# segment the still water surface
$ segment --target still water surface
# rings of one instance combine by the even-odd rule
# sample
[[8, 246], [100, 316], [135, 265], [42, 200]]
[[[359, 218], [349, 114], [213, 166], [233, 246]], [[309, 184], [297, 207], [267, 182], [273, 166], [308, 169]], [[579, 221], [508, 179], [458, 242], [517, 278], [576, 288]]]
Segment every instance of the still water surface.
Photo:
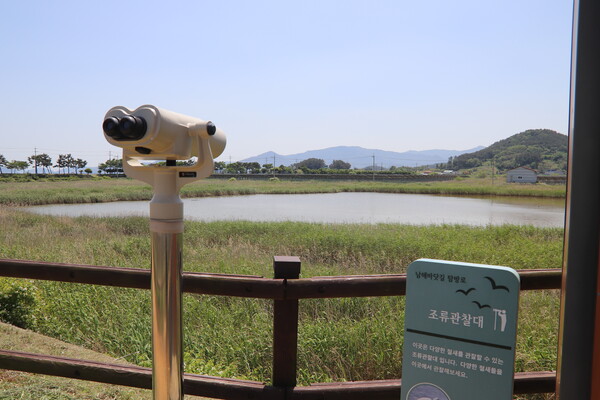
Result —
[[[273, 221], [293, 221], [331, 223], [397, 223], [421, 225], [438, 224], [464, 224], [481, 226], [511, 224], [544, 227], [562, 227], [564, 223], [564, 199], [498, 198], [477, 198], [411, 194], [355, 193], [336, 193], [330, 194], [276, 195], [261, 195], [184, 199], [184, 219], [205, 221], [228, 220]], [[122, 202], [28, 207], [28, 211], [43, 214], [70, 216], [148, 216], [148, 201], [140, 202]]]

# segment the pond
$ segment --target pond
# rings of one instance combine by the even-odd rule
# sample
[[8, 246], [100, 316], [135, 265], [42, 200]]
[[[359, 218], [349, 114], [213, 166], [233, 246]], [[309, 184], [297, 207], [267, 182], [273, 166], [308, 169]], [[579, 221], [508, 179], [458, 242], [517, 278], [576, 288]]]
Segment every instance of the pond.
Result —
[[[333, 193], [328, 194], [276, 195], [257, 195], [184, 199], [184, 218], [190, 220], [210, 221], [225, 220], [275, 221], [295, 221], [325, 223], [359, 223], [363, 224], [386, 223], [396, 223], [422, 225], [439, 224], [463, 224], [481, 226], [510, 224], [543, 227], [564, 227], [564, 199], [523, 198], [509, 197], [478, 198], [412, 194], [363, 193]], [[148, 216], [149, 202], [123, 202], [27, 207], [28, 211], [43, 214], [71, 216]]]

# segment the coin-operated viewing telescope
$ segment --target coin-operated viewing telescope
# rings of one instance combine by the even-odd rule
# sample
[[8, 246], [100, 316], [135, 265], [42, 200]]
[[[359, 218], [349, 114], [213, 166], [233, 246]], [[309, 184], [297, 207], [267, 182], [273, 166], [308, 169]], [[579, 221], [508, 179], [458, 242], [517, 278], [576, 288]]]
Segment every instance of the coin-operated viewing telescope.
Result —
[[205, 121], [159, 108], [151, 105], [144, 105], [132, 111], [124, 107], [118, 106], [111, 109], [107, 112], [103, 124], [103, 128], [106, 138], [111, 144], [123, 148], [127, 156], [137, 159], [150, 160], [186, 160], [194, 156], [199, 157], [203, 155], [201, 146], [203, 141], [209, 141], [213, 158], [217, 158], [223, 151], [226, 143], [225, 135], [210, 121]]
[[121, 106], [114, 107], [106, 113], [102, 127], [106, 138], [108, 142], [123, 149], [123, 164], [124, 172], [129, 176], [146, 182], [154, 186], [153, 175], [160, 171], [168, 171], [162, 166], [143, 165], [141, 161], [160, 160], [166, 161], [167, 167], [176, 166], [176, 160], [187, 160], [193, 157], [198, 157], [197, 162], [193, 166], [177, 167], [178, 177], [186, 179], [178, 181], [178, 188], [194, 180], [209, 176], [213, 171], [213, 159], [221, 155], [225, 147], [226, 139], [225, 134], [211, 122], [165, 110], [151, 105], [143, 105], [133, 111]]
[[[223, 153], [226, 142], [225, 134], [211, 122], [165, 110], [151, 105], [143, 105], [133, 111], [121, 106], [114, 107], [106, 113], [102, 126], [107, 142], [123, 149], [123, 170], [127, 176], [146, 182], [153, 187], [154, 194], [150, 204], [150, 229], [152, 237], [152, 264], [151, 269], [153, 377], [153, 400], [183, 400], [182, 381], [183, 377], [181, 287], [182, 263], [183, 205], [178, 193], [183, 185], [208, 176], [214, 171], [214, 159]], [[193, 157], [198, 158], [193, 165], [177, 165], [177, 160], [187, 160]], [[166, 161], [158, 164], [152, 161]]]

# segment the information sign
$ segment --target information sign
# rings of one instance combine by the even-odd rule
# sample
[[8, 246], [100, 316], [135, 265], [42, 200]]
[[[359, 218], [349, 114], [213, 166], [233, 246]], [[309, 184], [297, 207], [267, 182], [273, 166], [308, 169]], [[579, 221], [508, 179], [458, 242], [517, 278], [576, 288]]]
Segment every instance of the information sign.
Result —
[[425, 259], [420, 259], [409, 265], [407, 273], [407, 281], [401, 400], [512, 400], [516, 333], [520, 279], [516, 271], [511, 268]]

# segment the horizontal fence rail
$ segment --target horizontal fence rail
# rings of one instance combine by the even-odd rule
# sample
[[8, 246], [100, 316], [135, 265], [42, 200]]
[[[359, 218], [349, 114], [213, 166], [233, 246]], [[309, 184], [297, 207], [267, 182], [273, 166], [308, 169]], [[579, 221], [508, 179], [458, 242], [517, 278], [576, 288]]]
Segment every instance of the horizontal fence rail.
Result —
[[[303, 400], [342, 399], [346, 400], [355, 399], [396, 399], [400, 398], [401, 380], [387, 380], [356, 382], [322, 383], [284, 389], [266, 385], [260, 382], [205, 376], [185, 373], [184, 378], [184, 394], [227, 399], [260, 399], [269, 400], [292, 399]], [[0, 366], [6, 369], [50, 375], [146, 389], [152, 389], [152, 368], [104, 363], [19, 352], [0, 350]], [[515, 374], [514, 388], [516, 394], [544, 393], [555, 392], [555, 372], [525, 372]]]
[[[297, 308], [299, 299], [381, 296], [403, 296], [406, 291], [406, 274], [383, 275], [316, 277], [299, 279], [301, 261], [296, 257], [274, 257], [275, 279], [257, 276], [201, 273], [183, 273], [183, 292], [199, 294], [266, 299], [274, 299], [273, 360], [273, 385], [258, 382], [188, 374], [184, 374], [184, 393], [193, 395], [234, 400], [241, 399], [289, 400], [346, 400], [363, 399], [384, 400], [399, 399], [402, 380], [325, 383], [318, 383], [307, 386], [296, 386], [297, 325]], [[0, 368], [148, 389], [152, 388], [152, 370], [148, 368], [104, 363], [11, 351], [0, 350]], [[141, 289], [150, 289], [150, 269], [126, 268], [0, 259], [0, 276]], [[550, 372], [515, 373], [514, 394], [550, 393], [555, 391], [556, 373]], [[521, 290], [561, 289], [561, 269], [518, 270], [521, 280]]]
[[[386, 275], [315, 277], [289, 280], [266, 278], [257, 276], [199, 273], [183, 272], [183, 291], [188, 293], [281, 300], [290, 299], [383, 296], [397, 296], [404, 295], [406, 290], [406, 274]], [[21, 278], [46, 280], [129, 288], [150, 289], [150, 270], [146, 269], [54, 263], [0, 259], [0, 276]], [[561, 289], [561, 269], [518, 270], [521, 281], [521, 290]]]

